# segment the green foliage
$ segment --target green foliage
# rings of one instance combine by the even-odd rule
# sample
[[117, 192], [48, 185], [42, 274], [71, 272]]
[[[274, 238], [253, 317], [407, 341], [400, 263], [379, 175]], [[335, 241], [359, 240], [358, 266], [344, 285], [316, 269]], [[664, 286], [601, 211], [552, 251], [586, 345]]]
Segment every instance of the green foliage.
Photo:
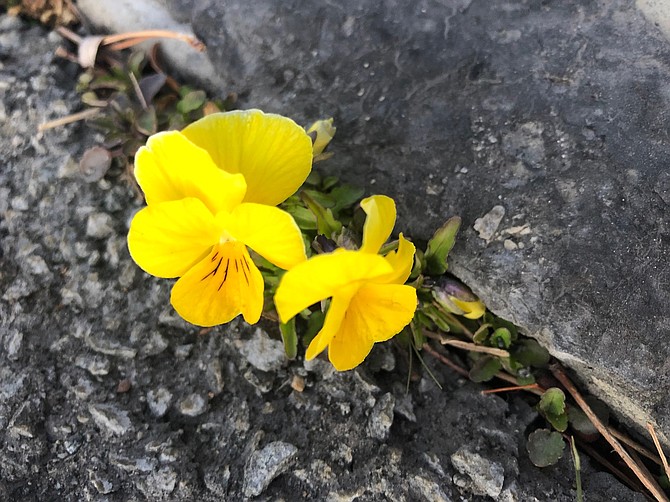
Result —
[[500, 358], [487, 355], [478, 358], [473, 365], [469, 372], [470, 379], [475, 382], [485, 382], [490, 380], [502, 369], [502, 363]]
[[281, 323], [279, 325], [282, 338], [284, 345], [285, 351], [288, 359], [295, 359], [297, 355], [297, 342], [298, 340], [296, 330], [295, 322], [295, 318], [292, 318], [287, 324]]
[[531, 462], [538, 467], [545, 467], [556, 464], [563, 454], [565, 444], [561, 434], [557, 432], [546, 429], [539, 429], [531, 433], [528, 438], [526, 446]]
[[433, 237], [429, 240], [424, 258], [425, 263], [424, 272], [430, 275], [442, 275], [448, 270], [447, 257], [454, 245], [455, 241], [456, 235], [460, 227], [461, 221], [460, 217], [452, 217], [441, 227], [434, 233]]
[[511, 347], [510, 352], [515, 360], [526, 367], [531, 367], [542, 368], [547, 366], [551, 357], [548, 351], [536, 341], [532, 339], [521, 339]]
[[565, 395], [561, 389], [557, 388], [550, 388], [545, 391], [542, 396], [538, 405], [538, 409], [558, 432], [563, 432], [567, 429], [568, 423], [568, 416], [566, 412]]

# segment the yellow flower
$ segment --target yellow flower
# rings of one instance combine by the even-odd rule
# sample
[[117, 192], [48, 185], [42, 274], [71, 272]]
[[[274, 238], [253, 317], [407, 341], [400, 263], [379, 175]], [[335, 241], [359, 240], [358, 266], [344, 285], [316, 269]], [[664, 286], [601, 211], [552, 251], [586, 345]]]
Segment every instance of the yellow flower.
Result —
[[372, 349], [374, 343], [388, 340], [398, 333], [412, 320], [417, 304], [416, 289], [404, 284], [411, 272], [415, 250], [414, 245], [400, 234], [398, 249], [384, 257], [377, 254], [392, 232], [396, 216], [395, 202], [387, 196], [372, 196], [362, 201], [361, 205], [367, 214], [363, 235], [363, 244], [358, 251], [339, 249], [332, 253], [315, 256], [291, 269], [283, 276], [275, 296], [275, 304], [282, 322], [286, 322], [309, 306], [327, 298], [332, 298], [323, 327], [307, 348], [306, 355], [307, 360], [314, 358], [328, 346], [330, 360], [336, 369], [342, 371], [354, 368], [362, 362]]
[[321, 155], [335, 135], [336, 129], [333, 125], [333, 118], [315, 121], [307, 130], [307, 133], [314, 135], [313, 152], [315, 157]]
[[256, 110], [212, 114], [179, 131], [157, 133], [138, 151], [135, 161], [135, 175], [148, 203], [132, 220], [128, 236], [130, 254], [137, 264], [149, 274], [164, 278], [180, 277], [172, 289], [171, 304], [185, 320], [200, 326], [212, 326], [228, 322], [241, 313], [249, 324], [257, 323], [262, 312], [264, 284], [261, 274], [250, 258], [247, 246], [278, 267], [287, 269], [307, 259], [300, 230], [289, 214], [275, 207], [295, 192], [306, 179], [312, 165], [312, 143], [305, 131], [290, 119]]

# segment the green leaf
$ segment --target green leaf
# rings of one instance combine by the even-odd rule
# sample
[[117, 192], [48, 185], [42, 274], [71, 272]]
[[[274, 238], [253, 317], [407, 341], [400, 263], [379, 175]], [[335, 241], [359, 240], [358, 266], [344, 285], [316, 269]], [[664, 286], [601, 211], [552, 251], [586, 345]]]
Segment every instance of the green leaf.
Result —
[[335, 202], [334, 198], [329, 195], [322, 192], [323, 191], [307, 189], [302, 192], [307, 193], [314, 201], [326, 208], [332, 208], [335, 206]]
[[510, 331], [506, 328], [498, 328], [493, 333], [490, 338], [490, 344], [491, 346], [503, 349], [507, 349], [511, 346], [512, 342], [512, 335]]
[[155, 108], [153, 106], [149, 106], [146, 110], [144, 110], [137, 116], [135, 126], [138, 132], [147, 136], [157, 133], [157, 120]]
[[186, 114], [198, 109], [205, 103], [206, 99], [206, 93], [200, 89], [196, 91], [192, 91], [184, 95], [182, 99], [177, 103], [176, 107], [178, 112], [182, 114]]
[[317, 219], [313, 212], [303, 206], [293, 205], [287, 205], [282, 207], [292, 216], [301, 230], [306, 231], [312, 231], [317, 230]]
[[469, 375], [470, 379], [475, 382], [485, 382], [490, 380], [499, 372], [502, 367], [502, 364], [499, 358], [488, 356], [483, 356], [476, 361], [470, 370]]
[[547, 429], [539, 429], [531, 433], [528, 438], [526, 446], [531, 462], [538, 467], [545, 467], [556, 464], [563, 454], [565, 446], [562, 436], [559, 432], [551, 431]]
[[447, 257], [455, 242], [456, 235], [459, 229], [461, 222], [460, 217], [451, 217], [443, 226], [437, 230], [428, 244], [425, 256], [425, 261], [426, 265], [425, 270], [428, 274], [435, 275], [441, 275], [445, 273], [447, 269]]
[[544, 347], [540, 346], [538, 342], [532, 339], [521, 339], [511, 347], [510, 352], [516, 361], [525, 366], [542, 367], [546, 367], [551, 357], [548, 351]]
[[295, 325], [295, 318], [292, 318], [287, 324], [281, 323], [280, 322], [279, 326], [282, 338], [284, 344], [285, 352], [288, 358], [292, 360], [297, 356], [297, 335]]
[[473, 343], [481, 345], [487, 341], [489, 334], [488, 330], [492, 327], [491, 324], [485, 323], [478, 328], [473, 335]]
[[361, 200], [365, 192], [364, 188], [353, 187], [349, 185], [342, 185], [333, 189], [329, 194], [335, 203], [332, 209], [335, 212], [351, 207], [360, 200]]
[[339, 182], [339, 178], [334, 176], [330, 176], [323, 179], [322, 184], [322, 189], [326, 191], [330, 190], [330, 189], [335, 187]]
[[433, 305], [428, 304], [423, 306], [422, 310], [425, 315], [433, 322], [438, 329], [445, 332], [450, 332], [451, 330], [448, 320], [444, 318], [443, 314]]
[[561, 389], [555, 387], [546, 390], [543, 394], [538, 405], [539, 409], [556, 430], [563, 433], [567, 428], [568, 424], [568, 416], [566, 412], [565, 399], [565, 395]]
[[331, 239], [334, 233], [341, 231], [342, 225], [339, 221], [335, 220], [331, 210], [325, 208], [314, 200], [307, 192], [303, 191], [301, 194], [302, 199], [309, 209], [315, 215], [317, 223], [317, 231]]

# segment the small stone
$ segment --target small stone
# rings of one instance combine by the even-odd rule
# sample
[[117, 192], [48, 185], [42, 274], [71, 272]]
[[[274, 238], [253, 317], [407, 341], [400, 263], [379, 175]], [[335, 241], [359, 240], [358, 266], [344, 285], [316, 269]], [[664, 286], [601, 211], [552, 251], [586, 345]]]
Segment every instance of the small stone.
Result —
[[117, 386], [116, 392], [119, 393], [125, 393], [129, 392], [132, 386], [132, 384], [130, 380], [126, 378], [120, 381]]
[[108, 355], [120, 357], [126, 359], [131, 359], [135, 357], [137, 353], [137, 350], [122, 345], [117, 342], [110, 339], [108, 334], [92, 334], [89, 331], [84, 337], [84, 340], [87, 346], [96, 352]]
[[34, 275], [44, 275], [49, 274], [50, 271], [48, 266], [43, 258], [39, 256], [35, 255], [31, 255], [24, 258], [23, 262], [28, 272]]
[[17, 330], [12, 330], [7, 335], [4, 341], [5, 350], [7, 355], [8, 359], [15, 361], [19, 359], [21, 349], [23, 340], [23, 333]]
[[161, 387], [155, 390], [152, 390], [147, 393], [147, 401], [150, 410], [155, 416], [160, 417], [164, 416], [171, 404], [173, 397], [172, 393], [168, 389]]
[[141, 349], [141, 354], [144, 356], [153, 356], [157, 355], [161, 353], [168, 348], [169, 344], [167, 340], [157, 331], [152, 331], [146, 343]]
[[271, 339], [262, 329], [256, 329], [251, 339], [245, 341], [241, 341], [241, 352], [252, 366], [262, 371], [271, 372], [277, 372], [287, 361], [282, 341]]
[[290, 466], [297, 455], [298, 451], [296, 447], [286, 442], [279, 441], [268, 444], [260, 450], [254, 451], [250, 456], [245, 466], [243, 492], [246, 497], [255, 497], [261, 494], [275, 478], [287, 470]]
[[505, 239], [503, 243], [504, 248], [509, 251], [517, 250], [518, 246], [515, 242], [510, 239]]
[[410, 488], [419, 496], [417, 499], [434, 502], [451, 502], [452, 499], [445, 493], [437, 482], [429, 480], [421, 476], [415, 475], [410, 478], [409, 483]]
[[214, 395], [218, 395], [223, 391], [224, 387], [223, 372], [220, 360], [214, 359], [208, 363], [207, 368], [206, 376], [210, 391]]
[[373, 408], [367, 423], [366, 432], [368, 436], [382, 441], [388, 438], [393, 421], [394, 413], [395, 398], [391, 393], [386, 393], [377, 401]]
[[110, 362], [107, 358], [95, 357], [84, 355], [79, 355], [75, 360], [75, 365], [88, 371], [95, 376], [103, 376], [108, 374], [110, 369]]
[[215, 495], [225, 499], [227, 492], [230, 476], [230, 470], [229, 466], [225, 466], [223, 469], [217, 468], [209, 468], [205, 473], [203, 478], [206, 488]]
[[27, 211], [30, 206], [27, 199], [21, 196], [16, 196], [11, 199], [10, 204], [12, 208], [16, 211]]
[[487, 214], [480, 218], [476, 219], [473, 227], [478, 233], [480, 238], [484, 240], [488, 243], [491, 241], [499, 226], [505, 214], [504, 206], [498, 205], [492, 208]]
[[181, 400], [179, 404], [179, 411], [184, 415], [193, 417], [203, 414], [207, 409], [207, 401], [204, 397], [199, 394], [194, 393]]
[[132, 427], [132, 425], [127, 411], [123, 410], [112, 404], [93, 404], [88, 407], [88, 410], [96, 424], [104, 431], [110, 434], [120, 436], [130, 431]]
[[114, 492], [114, 486], [112, 482], [102, 477], [101, 474], [95, 471], [89, 472], [89, 478], [91, 483], [98, 493], [103, 494], [108, 494]]
[[166, 500], [176, 487], [177, 481], [177, 474], [171, 467], [164, 467], [154, 472], [152, 472], [144, 479], [137, 479], [136, 484], [137, 488], [150, 500]]
[[156, 469], [158, 463], [154, 458], [145, 457], [134, 459], [119, 455], [110, 455], [110, 463], [116, 467], [128, 473], [145, 472], [150, 472]]
[[181, 359], [185, 359], [189, 356], [192, 351], [193, 347], [193, 344], [185, 344], [175, 347], [174, 352], [175, 356]]
[[303, 392], [305, 388], [305, 380], [302, 376], [294, 375], [291, 382], [291, 386], [295, 391], [299, 392]]
[[109, 236], [114, 232], [113, 225], [113, 219], [108, 213], [98, 213], [100, 212], [90, 214], [87, 220], [86, 231], [86, 235], [93, 238], [105, 238]]
[[486, 495], [496, 500], [502, 491], [504, 480], [504, 470], [501, 464], [489, 460], [476, 453], [469, 451], [466, 447], [462, 447], [450, 457], [453, 466], [457, 471], [470, 479], [472, 492], [477, 495]]

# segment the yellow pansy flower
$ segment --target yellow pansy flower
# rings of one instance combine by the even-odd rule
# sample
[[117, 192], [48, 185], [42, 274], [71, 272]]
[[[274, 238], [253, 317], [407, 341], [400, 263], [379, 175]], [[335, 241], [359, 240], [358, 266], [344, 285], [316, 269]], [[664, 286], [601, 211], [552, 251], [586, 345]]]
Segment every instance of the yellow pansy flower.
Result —
[[275, 304], [281, 320], [285, 323], [309, 306], [331, 297], [330, 305], [322, 328], [307, 348], [306, 359], [313, 359], [327, 347], [329, 358], [336, 369], [342, 371], [352, 369], [361, 363], [370, 352], [374, 343], [388, 340], [401, 331], [412, 319], [417, 306], [416, 289], [404, 284], [413, 268], [415, 246], [400, 234], [398, 249], [384, 256], [377, 254], [392, 232], [396, 217], [395, 202], [388, 197], [377, 195], [365, 199], [360, 203], [367, 215], [363, 233], [363, 243], [358, 251], [339, 249], [332, 253], [319, 255], [297, 265], [284, 274], [275, 296]]
[[256, 110], [211, 114], [181, 130], [158, 133], [150, 137], [135, 157], [135, 176], [145, 195], [147, 206], [139, 211], [132, 220], [128, 236], [130, 254], [136, 263], [149, 274], [164, 278], [180, 277], [172, 289], [171, 304], [185, 320], [200, 326], [212, 326], [228, 322], [241, 313], [249, 324], [257, 323], [262, 312], [264, 284], [261, 273], [251, 260], [248, 247], [278, 267], [287, 269], [307, 259], [301, 233], [291, 215], [273, 206], [285, 200], [300, 187], [312, 168], [312, 141], [304, 130], [290, 119]]

